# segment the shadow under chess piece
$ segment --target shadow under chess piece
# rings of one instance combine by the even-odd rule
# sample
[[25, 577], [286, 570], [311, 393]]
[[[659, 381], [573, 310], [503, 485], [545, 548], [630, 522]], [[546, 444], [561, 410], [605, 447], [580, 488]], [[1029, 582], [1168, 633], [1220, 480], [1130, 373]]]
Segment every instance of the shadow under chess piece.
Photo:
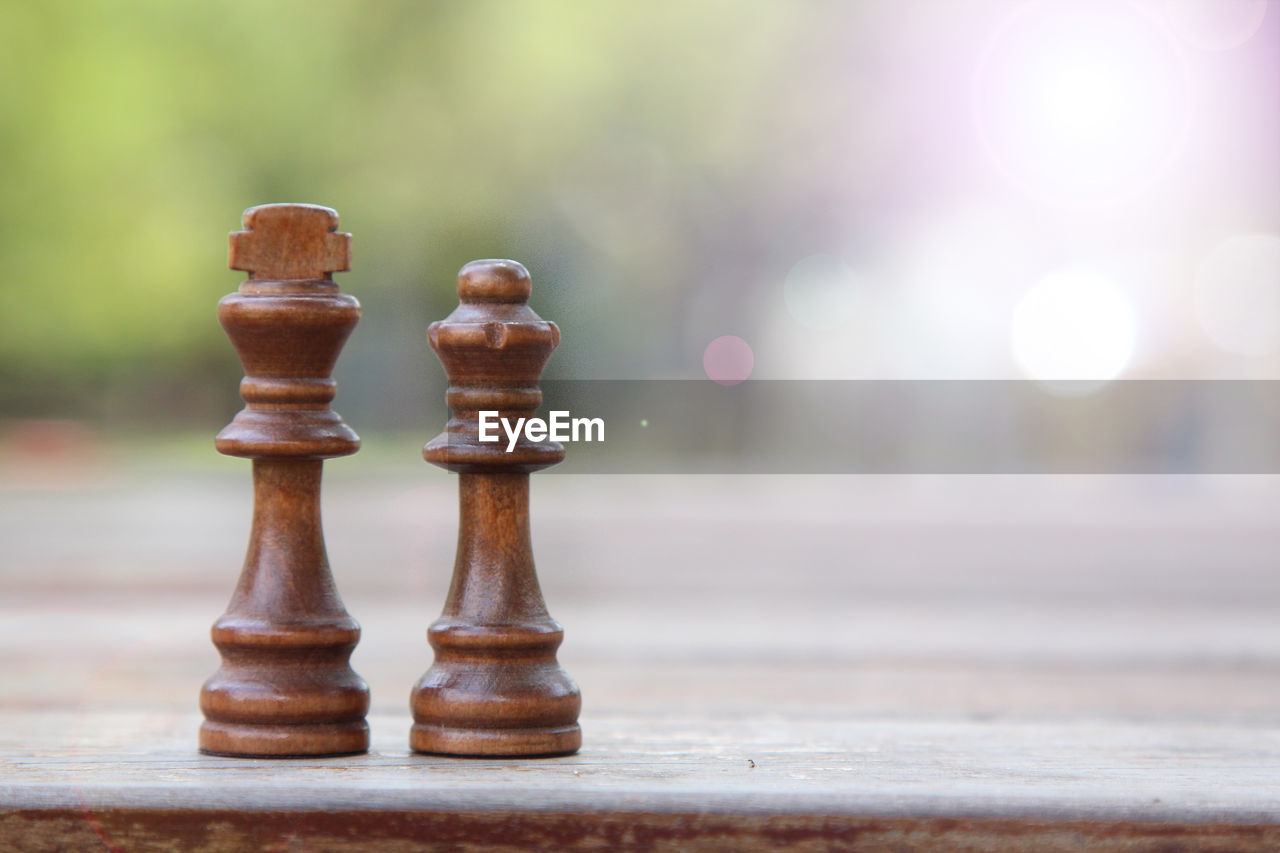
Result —
[[350, 235], [336, 232], [338, 217], [332, 209], [310, 205], [274, 204], [250, 208], [244, 215], [245, 231], [230, 234], [230, 268], [250, 272], [249, 279], [219, 303], [218, 317], [239, 354], [246, 375], [239, 387], [246, 406], [216, 438], [219, 452], [253, 459], [254, 511], [248, 551], [240, 579], [226, 612], [213, 626], [212, 638], [223, 663], [201, 690], [200, 704], [205, 717], [199, 736], [200, 751], [220, 755], [265, 757], [308, 756], [365, 752], [369, 746], [367, 685], [348, 665], [361, 630], [342, 605], [328, 564], [321, 525], [319, 500], [323, 459], [356, 453], [360, 439], [329, 406], [337, 387], [330, 374], [342, 347], [361, 315], [356, 298], [340, 293], [330, 274], [348, 269]]
[[429, 342], [441, 360], [450, 382], [446, 398], [452, 414], [444, 432], [424, 447], [425, 460], [459, 474], [460, 522], [455, 570], [443, 614], [427, 631], [435, 661], [412, 692], [411, 748], [420, 752], [470, 756], [541, 756], [571, 754], [580, 748], [581, 734], [577, 720], [581, 704], [579, 689], [555, 659], [564, 632], [546, 609], [535, 572], [529, 525], [529, 473], [562, 461], [565, 449], [557, 442], [531, 442], [523, 433], [511, 453], [506, 442], [479, 442], [478, 411], [491, 410], [508, 419], [532, 416], [543, 398], [537, 384], [543, 368], [561, 336], [555, 324], [543, 320], [526, 305], [532, 285], [526, 268], [510, 260], [470, 262], [458, 275], [459, 307], [446, 319], [429, 326]]

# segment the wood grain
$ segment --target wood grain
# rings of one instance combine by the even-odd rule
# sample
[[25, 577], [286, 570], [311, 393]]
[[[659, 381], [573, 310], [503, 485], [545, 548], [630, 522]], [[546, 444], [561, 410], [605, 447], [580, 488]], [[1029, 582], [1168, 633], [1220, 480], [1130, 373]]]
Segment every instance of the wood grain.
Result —
[[251, 271], [251, 277], [218, 304], [218, 316], [246, 370], [239, 389], [246, 405], [214, 440], [219, 453], [253, 459], [254, 507], [248, 550], [238, 583], [225, 613], [213, 624], [212, 637], [223, 663], [201, 688], [200, 750], [223, 755], [284, 757], [302, 755], [359, 753], [368, 747], [369, 687], [349, 666], [349, 658], [359, 639], [360, 627], [344, 608], [330, 569], [321, 525], [320, 496], [323, 459], [358, 451], [360, 439], [329, 406], [337, 390], [331, 374], [341, 348], [360, 318], [360, 305], [352, 296], [338, 293], [330, 272], [347, 269], [349, 235], [336, 232], [338, 221], [335, 211], [314, 205], [276, 204], [253, 207], [243, 215], [247, 230], [230, 235], [231, 267]]
[[[74, 803], [88, 818], [127, 812], [143, 825], [160, 825], [175, 811], [186, 815], [167, 830], [175, 834], [216, 831], [231, 813], [289, 816], [276, 822], [276, 836], [321, 849], [357, 849], [351, 826], [366, 832], [377, 823], [429, 826], [434, 819], [478, 849], [485, 835], [466, 836], [460, 827], [490, 823], [519, 827], [515, 834], [586, 850], [615, 830], [627, 849], [645, 849], [644, 838], [695, 843], [695, 849], [791, 847], [877, 837], [856, 849], [889, 849], [914, 837], [940, 846], [898, 849], [944, 849], [980, 838], [1000, 849], [1069, 849], [1082, 832], [1102, 849], [1264, 849], [1280, 837], [1280, 737], [1273, 731], [1216, 726], [1076, 723], [1039, 724], [755, 719], [610, 715], [587, 718], [593, 737], [577, 756], [538, 760], [471, 760], [415, 755], [403, 747], [396, 716], [373, 716], [374, 744], [368, 756], [288, 762], [231, 760], [193, 755], [186, 748], [195, 720], [191, 715], [101, 715], [93, 728], [73, 715], [5, 716], [6, 730], [28, 732], [27, 745], [7, 744], [0, 800], [32, 824], [61, 815]], [[1239, 846], [1159, 848], [1158, 843], [1190, 843], [1202, 837]], [[383, 829], [371, 837], [387, 841], [400, 836]], [[324, 815], [351, 814], [350, 825]], [[795, 835], [774, 834], [779, 826], [790, 826]]]
[[1273, 555], [1280, 550], [1280, 480], [987, 479], [538, 477], [531, 506], [542, 583], [571, 631], [559, 655], [589, 695], [580, 754], [549, 759], [455, 759], [410, 752], [404, 685], [430, 662], [422, 637], [422, 611], [445, 600], [455, 543], [455, 478], [380, 461], [417, 449], [412, 435], [339, 464], [325, 498], [328, 542], [346, 599], [367, 623], [352, 661], [374, 690], [370, 754], [346, 758], [230, 759], [196, 754], [191, 692], [217, 658], [202, 634], [224, 595], [226, 562], [241, 550], [253, 494], [235, 461], [202, 471], [109, 469], [92, 483], [9, 484], [0, 501], [0, 850], [99, 849], [105, 839], [119, 850], [331, 850], [494, 849], [995, 851], [1270, 851], [1280, 847], [1280, 595]]
[[459, 475], [458, 547], [450, 589], [441, 616], [427, 631], [435, 660], [413, 689], [410, 700], [414, 721], [410, 734], [410, 745], [419, 752], [476, 756], [548, 756], [572, 753], [581, 746], [580, 690], [556, 659], [565, 632], [546, 609], [535, 569], [530, 524], [529, 474], [561, 461], [565, 449], [555, 441], [533, 442], [524, 434], [509, 446], [479, 440], [478, 411], [489, 410], [512, 423], [533, 416], [542, 398], [537, 380], [561, 336], [555, 324], [542, 320], [527, 304], [532, 288], [529, 273], [521, 264], [506, 259], [469, 262], [459, 273], [457, 287], [460, 304], [445, 320], [431, 324], [427, 336], [447, 372], [450, 417], [443, 432], [424, 446], [424, 459]]

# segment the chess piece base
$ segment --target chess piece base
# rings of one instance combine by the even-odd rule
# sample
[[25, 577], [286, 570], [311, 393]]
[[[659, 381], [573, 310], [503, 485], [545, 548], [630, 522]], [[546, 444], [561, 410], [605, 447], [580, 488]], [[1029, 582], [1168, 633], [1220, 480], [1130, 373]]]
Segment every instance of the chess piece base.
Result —
[[581, 748], [581, 731], [578, 724], [540, 728], [500, 729], [458, 728], [415, 723], [411, 728], [410, 745], [415, 752], [455, 756], [520, 757], [570, 755]]
[[369, 749], [369, 728], [363, 719], [344, 723], [283, 725], [278, 724], [262, 725], [205, 721], [200, 728], [199, 747], [202, 753], [221, 756], [242, 757], [282, 758], [289, 757], [343, 755], [363, 753]]
[[[579, 689], [554, 659], [562, 634], [557, 624], [549, 621], [541, 630], [490, 627], [466, 629], [442, 619], [429, 632], [438, 658], [411, 693], [410, 704], [414, 719], [409, 742], [413, 751], [460, 756], [522, 757], [567, 755], [581, 747], [581, 732], [577, 720], [581, 703]], [[501, 655], [503, 645], [513, 658], [505, 661], [474, 658], [478, 650]]]

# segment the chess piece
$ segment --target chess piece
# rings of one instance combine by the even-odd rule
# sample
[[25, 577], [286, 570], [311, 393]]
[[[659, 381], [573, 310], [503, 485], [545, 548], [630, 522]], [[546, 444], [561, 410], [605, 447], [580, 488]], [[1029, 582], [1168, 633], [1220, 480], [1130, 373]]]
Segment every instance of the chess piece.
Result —
[[429, 342], [442, 362], [450, 382], [446, 398], [452, 414], [444, 432], [424, 447], [425, 460], [459, 474], [460, 522], [455, 572], [442, 615], [427, 631], [435, 661], [412, 692], [411, 748], [420, 752], [473, 756], [542, 756], [575, 753], [582, 737], [577, 719], [581, 703], [578, 688], [555, 659], [564, 631], [546, 609], [536, 576], [529, 528], [529, 474], [563, 460], [564, 448], [557, 442], [533, 442], [523, 435], [511, 453], [506, 442], [483, 443], [478, 440], [478, 410], [495, 410], [509, 419], [532, 416], [543, 398], [537, 384], [543, 368], [561, 335], [555, 324], [541, 320], [527, 305], [531, 284], [526, 268], [513, 261], [491, 260], [468, 263], [458, 275], [459, 306], [448, 318], [429, 326]]
[[237, 351], [246, 374], [239, 388], [247, 406], [216, 436], [220, 453], [253, 459], [254, 513], [246, 561], [227, 611], [213, 626], [212, 638], [223, 663], [201, 690], [200, 704], [205, 717], [198, 741], [203, 752], [222, 755], [272, 757], [358, 753], [368, 749], [368, 686], [348, 665], [361, 630], [340, 601], [326, 557], [319, 503], [323, 459], [356, 453], [360, 439], [329, 406], [337, 387], [330, 375], [342, 346], [361, 316], [357, 299], [340, 292], [330, 273], [349, 269], [350, 234], [336, 232], [338, 217], [332, 209], [311, 205], [273, 204], [247, 209], [242, 222], [247, 230], [230, 234], [229, 267], [250, 273], [247, 281], [219, 302], [219, 319]]

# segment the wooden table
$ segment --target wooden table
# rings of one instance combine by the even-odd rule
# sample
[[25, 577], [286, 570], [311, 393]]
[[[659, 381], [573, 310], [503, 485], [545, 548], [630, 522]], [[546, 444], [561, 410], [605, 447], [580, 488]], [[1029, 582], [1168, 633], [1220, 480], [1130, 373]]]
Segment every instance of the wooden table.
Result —
[[1280, 480], [1274, 478], [580, 477], [541, 474], [534, 483], [534, 541], [544, 593], [568, 633], [560, 658], [584, 691], [584, 750], [566, 759], [473, 761], [413, 755], [407, 750], [409, 688], [431, 659], [423, 634], [444, 600], [455, 534], [454, 482], [427, 467], [390, 465], [376, 453], [331, 465], [324, 503], [330, 555], [347, 607], [365, 627], [353, 664], [373, 688], [373, 752], [349, 759], [251, 761], [206, 757], [195, 752], [196, 691], [218, 662], [206, 632], [229, 596], [243, 553], [250, 509], [247, 470], [226, 459], [197, 470], [105, 462], [97, 467], [8, 469], [0, 499], [0, 850], [613, 850], [1280, 851]]

